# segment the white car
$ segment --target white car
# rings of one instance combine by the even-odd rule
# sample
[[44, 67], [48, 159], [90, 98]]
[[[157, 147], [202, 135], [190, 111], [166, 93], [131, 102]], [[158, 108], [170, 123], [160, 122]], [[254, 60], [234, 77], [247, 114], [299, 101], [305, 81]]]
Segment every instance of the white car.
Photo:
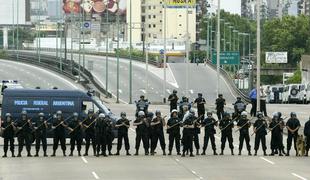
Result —
[[0, 85], [1, 92], [0, 99], [0, 105], [2, 105], [3, 93], [4, 90], [8, 88], [11, 89], [21, 89], [24, 87], [20, 84], [19, 84], [17, 80], [3, 80], [1, 84]]
[[299, 103], [304, 103], [305, 97], [305, 86], [301, 84], [289, 84], [284, 87], [283, 98], [283, 103], [294, 103], [292, 102]]
[[310, 83], [306, 84], [306, 98], [307, 104], [310, 103]]

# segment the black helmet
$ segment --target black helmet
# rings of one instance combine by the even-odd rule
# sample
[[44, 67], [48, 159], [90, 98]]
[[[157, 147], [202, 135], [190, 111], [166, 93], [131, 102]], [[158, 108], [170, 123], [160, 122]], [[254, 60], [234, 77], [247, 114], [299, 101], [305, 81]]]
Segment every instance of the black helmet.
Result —
[[259, 118], [263, 117], [263, 113], [261, 112], [257, 112], [257, 117]]
[[278, 117], [281, 118], [282, 114], [281, 112], [278, 112]]
[[202, 93], [198, 93], [198, 96], [202, 96]]
[[207, 115], [211, 115], [212, 117], [212, 112], [207, 112]]
[[223, 95], [224, 94], [219, 94], [218, 97], [222, 97]]
[[173, 90], [173, 93], [176, 94], [177, 92], [177, 90]]
[[123, 116], [126, 117], [126, 112], [121, 112], [120, 115], [122, 118]]
[[290, 115], [291, 117], [295, 116], [293, 117], [297, 117], [297, 114], [295, 112], [291, 112]]
[[155, 113], [155, 115], [158, 115], [159, 114], [160, 116], [161, 112], [160, 110], [156, 110]]
[[89, 109], [88, 112], [88, 114], [90, 114], [94, 113], [94, 110], [93, 109]]
[[237, 100], [241, 100], [241, 97], [237, 97]]
[[143, 95], [141, 95], [140, 98], [145, 98], [145, 96]]

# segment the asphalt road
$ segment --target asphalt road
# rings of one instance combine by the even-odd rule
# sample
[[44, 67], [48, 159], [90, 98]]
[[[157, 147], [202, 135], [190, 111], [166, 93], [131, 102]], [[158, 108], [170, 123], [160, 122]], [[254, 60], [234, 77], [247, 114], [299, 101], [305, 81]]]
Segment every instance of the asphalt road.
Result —
[[[50, 180], [59, 179], [74, 180], [79, 179], [83, 180], [102, 179], [108, 179], [119, 180], [123, 179], [136, 180], [154, 180], [162, 179], [165, 180], [194, 180], [198, 179], [223, 180], [238, 180], [242, 179], [261, 180], [269, 179], [274, 180], [303, 180], [310, 179], [310, 172], [308, 167], [310, 162], [310, 157], [298, 157], [292, 156], [288, 157], [270, 156], [262, 156], [262, 152], [260, 149], [257, 156], [248, 156], [244, 146], [241, 157], [237, 155], [231, 156], [226, 143], [225, 156], [213, 156], [209, 143], [206, 156], [184, 157], [177, 156], [174, 150], [172, 156], [161, 156], [162, 153], [158, 145], [157, 153], [154, 157], [141, 155], [139, 156], [125, 156], [123, 150], [120, 157], [112, 156], [106, 158], [102, 157], [97, 158], [92, 156], [84, 157], [79, 157], [75, 155], [74, 157], [62, 157], [60, 150], [55, 158], [50, 157], [46, 158], [41, 157], [37, 158], [34, 157], [30, 158], [25, 157], [19, 158], [4, 158], [0, 159], [0, 175], [4, 180], [31, 179], [43, 179]], [[126, 111], [130, 119], [133, 119], [134, 113], [134, 105], [117, 104], [112, 104], [108, 106], [117, 114], [122, 111]], [[134, 153], [135, 132], [132, 126], [129, 131], [129, 136], [131, 149], [131, 153]], [[163, 114], [167, 114], [168, 110], [167, 106], [151, 106], [149, 110], [161, 109]], [[238, 143], [239, 132], [233, 134], [234, 138], [235, 154], [238, 153]], [[216, 140], [217, 150], [220, 146], [220, 133], [217, 129]], [[270, 154], [270, 134], [267, 135], [267, 153]], [[253, 150], [254, 136], [251, 136], [251, 144]], [[202, 146], [203, 130], [199, 140]], [[114, 143], [112, 151], [115, 153], [116, 146]], [[51, 155], [51, 148], [49, 145], [48, 152]], [[140, 148], [140, 155], [144, 152]], [[286, 136], [284, 136], [284, 145], [285, 143]], [[166, 137], [166, 143], [168, 143], [167, 136]], [[3, 152], [1, 148], [0, 154]], [[290, 154], [294, 154], [293, 150]]]
[[15, 62], [4, 60], [0, 60], [0, 80], [18, 80], [18, 81], [23, 87], [28, 88], [33, 88], [40, 87], [43, 89], [51, 89], [54, 87], [56, 87], [60, 89], [81, 89], [82, 87], [76, 83], [71, 80], [68, 80], [67, 78], [60, 75], [51, 71], [34, 66], [22, 63]]

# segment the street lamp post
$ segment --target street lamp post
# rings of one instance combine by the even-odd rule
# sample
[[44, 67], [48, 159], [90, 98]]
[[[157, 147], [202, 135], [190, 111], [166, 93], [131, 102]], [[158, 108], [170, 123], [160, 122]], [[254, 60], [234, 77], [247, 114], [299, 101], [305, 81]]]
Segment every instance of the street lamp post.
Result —
[[166, 11], [167, 7], [167, 3], [168, 2], [164, 1], [164, 74], [163, 91], [164, 99], [163, 97], [164, 104], [166, 101], [166, 65], [167, 53], [166, 55], [167, 47], [167, 15]]
[[108, 24], [109, 22], [109, 12], [107, 9], [106, 14], [107, 12], [106, 17], [106, 22], [108, 26], [108, 30], [106, 36], [106, 97], [108, 97], [108, 88], [109, 82], [108, 84], [109, 78], [109, 67], [108, 65], [109, 61], [108, 63], [109, 59], [108, 52], [109, 48], [108, 45], [109, 33], [110, 25]]
[[230, 32], [230, 41], [229, 45], [230, 43], [229, 50], [232, 51], [232, 33], [233, 35], [232, 31], [234, 27], [235, 26], [229, 26]]
[[260, 98], [261, 100], [260, 93], [260, 70], [261, 66], [260, 62], [261, 54], [260, 55], [261, 48], [260, 29], [260, 10], [261, 0], [256, 0], [257, 4], [257, 36], [257, 79], [256, 83], [257, 97], [257, 111], [260, 111]]
[[224, 51], [226, 51], [226, 25], [230, 25], [230, 23], [229, 22], [225, 22], [224, 25], [224, 43], [223, 41], [224, 45], [224, 49], [223, 47]]
[[186, 92], [185, 94], [187, 98], [188, 97], [189, 85], [189, 40], [190, 42], [189, 35], [189, 3], [188, 5], [189, 1], [190, 0], [187, 0], [186, 3], [186, 60], [185, 58], [186, 62], [186, 89], [185, 87]]
[[[129, 9], [130, 7], [129, 21], [130, 27], [129, 25], [130, 31], [130, 42], [129, 47], [130, 45], [129, 50], [130, 51], [129, 54], [130, 58], [129, 67], [129, 104], [132, 104], [132, 0], [129, 0]], [[118, 7], [119, 5], [119, 0], [118, 1]], [[119, 17], [118, 18], [119, 20]], [[118, 23], [119, 25], [119, 22]], [[119, 39], [118, 40], [119, 42]]]
[[220, 84], [219, 80], [220, 82], [220, 38], [221, 40], [220, 35], [220, 0], [218, 0], [217, 17], [217, 42], [216, 40], [217, 44], [217, 69], [216, 67], [217, 71], [217, 96], [219, 95], [220, 89], [219, 84]]
[[[120, 34], [119, 36], [120, 32], [120, 20], [119, 13], [117, 13], [117, 90], [116, 95], [117, 93], [117, 98], [116, 103], [119, 103], [119, 71], [120, 67], [118, 66], [120, 66], [119, 61], [119, 46]], [[130, 70], [130, 86], [131, 86], [131, 68]], [[117, 3], [117, 8], [119, 8], [119, 0]], [[131, 38], [131, 29], [130, 31], [130, 40]], [[131, 67], [131, 59], [130, 60], [130, 69]], [[130, 8], [130, 16], [131, 14], [131, 6]], [[130, 30], [131, 28], [131, 20], [130, 22]], [[130, 95], [130, 101], [131, 99], [131, 93]], [[130, 91], [131, 91], [131, 87], [130, 87]], [[129, 56], [131, 57], [131, 55]], [[131, 44], [130, 45], [131, 47]], [[130, 102], [131, 104], [131, 101]]]

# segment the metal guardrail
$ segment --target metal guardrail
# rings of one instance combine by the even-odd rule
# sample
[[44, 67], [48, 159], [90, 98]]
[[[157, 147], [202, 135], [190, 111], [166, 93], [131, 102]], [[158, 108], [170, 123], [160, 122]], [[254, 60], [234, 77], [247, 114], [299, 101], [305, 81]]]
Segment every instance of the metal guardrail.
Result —
[[[238, 89], [234, 82], [233, 83], [232, 78], [224, 69], [220, 68], [220, 72], [221, 74], [232, 89], [236, 96], [240, 96], [243, 100], [249, 103], [251, 102], [251, 100], [248, 96], [248, 95], [243, 93], [240, 89]], [[212, 62], [208, 61], [208, 63], [212, 68], [216, 70], [216, 65], [212, 64]]]
[[[7, 52], [8, 60], [17, 61], [17, 57], [18, 55], [18, 61], [26, 63], [35, 65], [46, 68], [63, 75], [75, 81], [79, 81], [77, 75], [79, 74], [79, 70], [80, 70], [80, 74], [83, 81], [78, 82], [87, 90], [94, 89], [110, 98], [112, 97], [112, 94], [108, 92], [100, 86], [89, 71], [81, 66], [79, 68], [79, 66], [76, 62], [72, 62], [68, 60], [62, 59], [62, 61], [60, 61], [53, 56], [49, 55], [45, 55], [41, 54], [40, 57], [40, 61], [39, 63], [39, 58], [36, 53], [21, 52], [17, 53], [13, 51], [9, 51]], [[99, 95], [99, 93], [96, 94]]]

